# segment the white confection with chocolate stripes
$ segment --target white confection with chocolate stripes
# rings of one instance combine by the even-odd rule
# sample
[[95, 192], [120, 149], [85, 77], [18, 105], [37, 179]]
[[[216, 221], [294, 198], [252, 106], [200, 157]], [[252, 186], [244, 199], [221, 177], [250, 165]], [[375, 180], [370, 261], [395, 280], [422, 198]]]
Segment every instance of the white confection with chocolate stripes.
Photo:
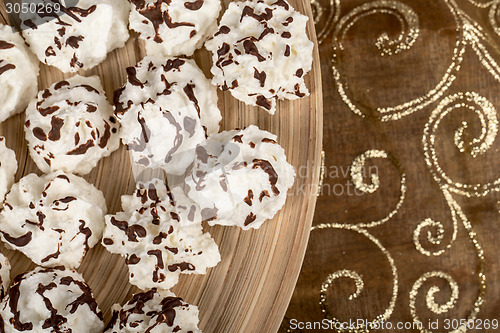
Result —
[[119, 126], [113, 114], [113, 108], [106, 98], [99, 77], [95, 76], [87, 77], [77, 75], [68, 79], [56, 83], [38, 94], [38, 98], [32, 101], [26, 111], [25, 131], [31, 156], [39, 168], [46, 173], [58, 170], [80, 174], [87, 174], [95, 167], [101, 158], [109, 155], [119, 147]]
[[0, 24], [0, 122], [2, 122], [11, 116], [23, 111], [31, 100], [35, 97], [38, 90], [38, 86], [37, 79], [39, 71], [39, 61], [30, 51], [19, 33], [15, 31], [12, 27]]
[[201, 333], [198, 327], [199, 318], [198, 317], [199, 313], [198, 308], [185, 302], [182, 298], [178, 297], [170, 291], [153, 288], [145, 292], [135, 294], [127, 303], [122, 306], [115, 304], [113, 307], [113, 316], [105, 333], [134, 333], [138, 332], [159, 333], [172, 333], [176, 332], [181, 333]]
[[130, 28], [136, 31], [145, 42], [146, 51], [148, 55], [172, 56], [186, 55], [191, 56], [197, 48], [198, 49], [202, 46], [207, 37], [214, 33], [217, 27], [217, 20], [221, 7], [220, 0], [131, 0], [132, 4], [132, 9], [130, 15]]
[[125, 258], [130, 272], [129, 282], [144, 290], [155, 287], [163, 289], [169, 289], [177, 283], [180, 274], [205, 274], [207, 269], [216, 265], [221, 260], [217, 245], [208, 233], [203, 232], [200, 219], [190, 220], [177, 212], [176, 205], [186, 206], [190, 205], [173, 197], [168, 188], [162, 180], [155, 179], [144, 183], [138, 183], [138, 187], [133, 195], [122, 196], [122, 205], [123, 211], [116, 214], [106, 216], [106, 225], [103, 236], [102, 243], [110, 252], [119, 254]]
[[72, 268], [77, 268], [80, 264], [87, 251], [100, 241], [104, 224], [104, 216], [107, 211], [104, 197], [101, 192], [82, 178], [74, 175], [61, 172], [57, 172], [41, 176], [30, 174], [22, 178], [18, 183], [14, 184], [5, 198], [4, 207], [0, 215], [0, 236], [7, 246], [20, 251], [38, 265], [49, 267], [61, 265]]
[[102, 332], [104, 326], [103, 317], [90, 288], [81, 275], [72, 269], [65, 269], [64, 267], [48, 268], [37, 267], [33, 271], [17, 276], [14, 280], [6, 296], [0, 304], [0, 325], [3, 329], [2, 332], [66, 332], [91, 333]]
[[299, 13], [285, 0], [260, 0], [258, 1], [231, 2], [220, 21], [218, 30], [212, 39], [207, 41], [205, 47], [213, 53], [213, 65], [211, 70], [214, 75], [213, 82], [223, 90], [229, 90], [234, 97], [250, 105], [262, 107], [271, 114], [275, 113], [277, 99], [287, 99], [292, 100], [306, 96], [309, 92], [304, 82], [304, 75], [311, 69], [312, 61], [313, 42], [308, 39], [305, 29], [308, 17]]
[[216, 89], [204, 75], [193, 60], [176, 58], [166, 58], [146, 57], [135, 67], [127, 68], [128, 80], [124, 87], [116, 91], [114, 96], [115, 114], [122, 126], [121, 137], [123, 142], [129, 150], [135, 163], [148, 168], [162, 168], [169, 174], [183, 174], [187, 167], [194, 161], [194, 150], [196, 146], [204, 141], [207, 135], [218, 132], [221, 113], [217, 106], [217, 94]]
[[61, 10], [56, 12], [55, 1], [45, 0], [41, 3], [51, 4], [52, 16], [48, 10], [43, 12], [29, 11], [20, 13], [22, 33], [29, 46], [41, 62], [56, 67], [66, 73], [90, 69], [104, 61], [108, 53], [117, 48], [122, 48], [129, 37], [128, 26], [128, 18], [130, 10], [130, 3], [126, 0], [65, 0], [57, 1], [60, 6]]
[[295, 172], [293, 167], [287, 162], [284, 149], [276, 141], [276, 136], [253, 125], [243, 130], [237, 130], [225, 131], [209, 137], [205, 146], [199, 146], [196, 151], [197, 157], [195, 164], [187, 176], [185, 189], [187, 196], [199, 206], [195, 214], [199, 213], [202, 219], [207, 221], [211, 225], [239, 226], [244, 229], [258, 228], [267, 220], [273, 218], [285, 203], [288, 191], [294, 183]]

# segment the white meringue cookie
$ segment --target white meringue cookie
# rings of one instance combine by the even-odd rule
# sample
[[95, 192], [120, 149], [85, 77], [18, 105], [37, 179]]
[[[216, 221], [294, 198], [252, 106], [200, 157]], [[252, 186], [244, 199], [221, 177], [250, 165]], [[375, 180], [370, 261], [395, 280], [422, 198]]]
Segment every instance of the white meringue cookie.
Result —
[[14, 184], [5, 199], [4, 208], [0, 214], [0, 237], [8, 247], [21, 251], [35, 263], [40, 266], [51, 267], [62, 265], [72, 268], [77, 268], [88, 250], [94, 246], [101, 238], [106, 210], [105, 200], [101, 192], [82, 178], [61, 172], [57, 172], [39, 177], [35, 174], [30, 174], [22, 178], [18, 183]]
[[204, 141], [207, 135], [218, 132], [221, 113], [217, 106], [217, 96], [216, 89], [204, 75], [193, 60], [177, 58], [160, 59], [155, 57], [146, 57], [135, 67], [127, 68], [128, 80], [124, 87], [115, 92], [115, 114], [122, 126], [121, 137], [124, 144], [128, 147], [135, 163], [150, 168], [162, 168], [169, 174], [183, 174], [187, 167], [194, 161], [194, 150], [196, 146]]
[[282, 99], [293, 100], [310, 94], [304, 82], [303, 76], [311, 69], [313, 44], [306, 35], [306, 25], [308, 17], [296, 11], [284, 0], [260, 0], [258, 1], [231, 2], [220, 21], [218, 30], [212, 39], [206, 42], [205, 46], [213, 55], [213, 65], [211, 71], [214, 75], [212, 82], [224, 90], [229, 90], [234, 97], [250, 105], [259, 106], [267, 110], [270, 114], [274, 114], [277, 100]]
[[117, 304], [113, 307], [113, 317], [105, 333], [134, 333], [139, 332], [162, 333], [186, 332], [201, 333], [198, 328], [199, 316], [198, 308], [185, 302], [170, 291], [155, 288], [144, 292], [136, 294], [122, 307]]
[[91, 290], [80, 274], [73, 270], [62, 267], [52, 268], [37, 267], [32, 271], [16, 277], [7, 295], [0, 304], [0, 323], [6, 332], [67, 332], [90, 333], [102, 332], [104, 326], [102, 313], [99, 309]]
[[12, 27], [0, 24], [0, 122], [2, 122], [11, 116], [23, 111], [31, 100], [35, 97], [38, 90], [38, 84], [37, 80], [39, 71], [39, 63], [36, 57], [30, 51], [19, 33], [14, 31]]
[[146, 51], [148, 55], [159, 55], [164, 57], [184, 55], [191, 56], [196, 49], [200, 48], [208, 36], [216, 30], [217, 20], [221, 6], [220, 0], [132, 0], [132, 9], [130, 15], [130, 28], [139, 33], [139, 37], [145, 40]]
[[122, 204], [123, 212], [119, 212], [115, 215], [106, 215], [106, 223], [102, 243], [111, 253], [116, 253], [125, 257], [130, 273], [129, 279], [131, 283], [142, 289], [154, 288], [169, 289], [177, 283], [180, 274], [205, 274], [207, 269], [216, 265], [221, 260], [217, 245], [208, 233], [204, 233], [202, 229], [201, 220], [191, 220], [184, 219], [182, 214], [178, 214], [175, 205], [182, 205], [182, 202], [175, 202], [167, 186], [160, 179], [155, 179], [148, 182], [138, 184], [138, 188], [133, 195], [122, 196]]
[[118, 125], [113, 113], [113, 108], [107, 100], [98, 76], [86, 77], [77, 75], [54, 84], [49, 88], [39, 92], [37, 99], [32, 101], [26, 111], [25, 131], [31, 156], [39, 168], [46, 173], [58, 170], [80, 174], [87, 174], [95, 167], [101, 158], [109, 155], [119, 147]]
[[288, 189], [293, 185], [295, 174], [294, 168], [287, 162], [284, 150], [276, 141], [276, 136], [253, 125], [243, 130], [237, 130], [225, 131], [209, 137], [206, 146], [199, 146], [196, 151], [197, 158], [186, 179], [186, 195], [197, 204], [202, 219], [208, 221], [210, 225], [238, 226], [245, 230], [252, 228], [258, 228], [267, 220], [273, 218], [285, 203]]
[[31, 49], [43, 63], [56, 67], [64, 72], [73, 72], [90, 69], [99, 64], [106, 59], [108, 53], [117, 48], [122, 48], [129, 37], [128, 27], [128, 17], [130, 10], [130, 3], [126, 0], [78, 0], [76, 6], [72, 6], [76, 1], [61, 0], [60, 4], [64, 10], [57, 12], [57, 17], [46, 16], [42, 17], [35, 12], [20, 13], [22, 33]]

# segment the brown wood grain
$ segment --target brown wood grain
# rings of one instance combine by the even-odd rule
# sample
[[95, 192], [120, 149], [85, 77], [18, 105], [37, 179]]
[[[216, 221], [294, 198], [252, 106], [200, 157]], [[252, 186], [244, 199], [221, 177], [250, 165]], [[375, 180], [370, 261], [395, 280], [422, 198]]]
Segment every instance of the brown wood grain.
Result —
[[[288, 160], [297, 170], [311, 162], [307, 172], [298, 175], [284, 207], [274, 219], [255, 231], [243, 231], [235, 227], [206, 227], [219, 245], [222, 261], [205, 276], [181, 276], [179, 283], [172, 289], [177, 295], [200, 308], [200, 328], [205, 332], [272, 332], [278, 329], [289, 302], [299, 273], [309, 235], [316, 199], [322, 138], [322, 93], [318, 50], [315, 46], [313, 69], [304, 79], [311, 92], [310, 96], [299, 100], [279, 102], [276, 114], [272, 116], [260, 109], [240, 103], [228, 93], [219, 91], [219, 106], [223, 114], [222, 129], [240, 128], [254, 124], [277, 135], [278, 141], [285, 149]], [[124, 303], [137, 289], [128, 283], [128, 271], [123, 258], [109, 253], [100, 244], [88, 252], [79, 270], [93, 290], [106, 321], [111, 317], [110, 307], [115, 303]], [[119, 150], [101, 161], [95, 169], [85, 178], [103, 191], [110, 214], [120, 210], [120, 196], [132, 193], [135, 184], [127, 151], [122, 145]], [[144, 48], [133, 33], [125, 47], [109, 54], [105, 62], [90, 71], [80, 71], [82, 75], [98, 75], [101, 79], [109, 101], [113, 92], [126, 81], [125, 68], [136, 64], [144, 55]], [[16, 180], [31, 172], [40, 173], [29, 156], [23, 130], [24, 113], [9, 119], [0, 125], [0, 134], [5, 136], [7, 146], [15, 151], [19, 165]], [[5, 249], [1, 244], [0, 249], [12, 263], [11, 278], [32, 268], [34, 264], [19, 252]], [[63, 74], [57, 69], [42, 65], [39, 80], [39, 89], [43, 89], [58, 81], [71, 75]], [[200, 50], [193, 56], [206, 75], [210, 76], [211, 57], [206, 50]], [[291, 0], [291, 4], [299, 11], [312, 18], [310, 5], [307, 1]], [[309, 19], [308, 34], [315, 41], [314, 25]], [[2, 21], [7, 17], [3, 3], [0, 9]], [[224, 1], [225, 9], [230, 1]]]

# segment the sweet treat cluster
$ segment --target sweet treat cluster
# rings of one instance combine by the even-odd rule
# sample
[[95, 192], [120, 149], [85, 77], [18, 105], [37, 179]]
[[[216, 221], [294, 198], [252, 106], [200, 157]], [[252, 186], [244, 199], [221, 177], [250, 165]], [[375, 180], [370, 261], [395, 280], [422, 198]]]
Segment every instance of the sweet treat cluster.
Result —
[[127, 83], [114, 94], [115, 113], [122, 127], [121, 135], [122, 141], [132, 155], [134, 162], [148, 168], [163, 168], [168, 174], [183, 174], [194, 158], [194, 150], [196, 146], [204, 141], [207, 135], [218, 132], [221, 113], [217, 106], [217, 96], [216, 89], [204, 75], [192, 59], [170, 58], [162, 59], [155, 57], [145, 57], [137, 66], [127, 68]]
[[13, 185], [10, 191], [6, 196], [0, 216], [0, 237], [6, 245], [23, 253], [39, 266], [52, 267], [61, 265], [72, 268], [78, 267], [81, 261], [89, 249], [93, 247], [101, 238], [104, 222], [104, 216], [107, 211], [103, 194], [97, 189], [82, 178], [74, 175], [61, 172], [56, 172], [39, 177], [35, 174], [29, 174]]
[[130, 282], [142, 289], [156, 288], [169, 289], [177, 283], [180, 274], [205, 274], [207, 269], [216, 265], [221, 260], [217, 245], [208, 233], [204, 233], [202, 229], [201, 220], [189, 220], [177, 213], [176, 206], [185, 204], [180, 201], [175, 201], [166, 184], [162, 180], [156, 179], [146, 183], [139, 183], [135, 193], [130, 196], [122, 196], [122, 204], [123, 212], [106, 216], [106, 226], [102, 241], [103, 245], [112, 253], [117, 253], [125, 257], [130, 273]]
[[267, 220], [273, 218], [285, 202], [288, 189], [293, 185], [295, 172], [292, 166], [287, 162], [284, 150], [277, 142], [277, 137], [252, 125], [243, 130], [225, 131], [209, 137], [205, 146], [199, 146], [196, 151], [196, 159], [193, 166], [186, 179], [186, 195], [199, 206], [202, 219], [207, 221], [211, 225], [239, 226], [245, 230], [252, 228], [258, 228]]
[[[262, 0], [230, 3], [219, 22], [220, 0], [47, 0], [43, 3], [58, 4], [59, 11], [30, 11], [21, 13], [21, 32], [0, 24], [0, 123], [25, 110], [24, 129], [30, 157], [41, 172], [18, 175], [16, 153], [26, 156], [21, 149], [15, 152], [8, 148], [9, 135], [0, 138], [0, 238], [8, 248], [22, 252], [38, 267], [11, 280], [9, 259], [0, 253], [0, 332], [121, 332], [200, 332], [197, 306], [189, 304], [168, 290], [176, 285], [183, 274], [204, 274], [222, 260], [218, 246], [206, 225], [236, 226], [244, 230], [257, 229], [273, 218], [285, 204], [287, 193], [294, 183], [295, 172], [276, 136], [254, 125], [245, 128], [220, 131], [222, 117], [218, 105], [217, 86], [246, 104], [261, 107], [273, 115], [277, 110], [277, 100], [292, 100], [308, 95], [304, 77], [311, 68], [313, 44], [306, 35], [307, 17], [295, 11], [286, 0]], [[107, 327], [90, 287], [76, 271], [87, 253], [99, 242], [108, 252], [122, 255], [129, 271], [129, 282], [141, 289], [126, 304], [113, 306], [113, 316]], [[145, 46], [147, 55], [134, 66], [126, 68], [126, 81], [111, 96], [110, 79], [81, 72], [65, 79], [52, 80], [51, 85], [38, 91], [39, 59], [43, 64], [41, 78], [51, 81], [44, 65], [51, 65], [66, 73], [88, 70], [102, 63], [110, 51], [124, 46], [129, 36], [129, 26]], [[136, 178], [136, 188], [121, 196], [122, 210], [108, 214], [106, 199], [100, 190], [80, 176], [90, 174], [89, 179], [108, 176], [97, 165], [120, 148], [120, 139], [130, 156], [132, 172], [139, 168], [158, 176]], [[204, 46], [213, 54], [212, 79], [207, 78], [194, 60], [185, 58]], [[129, 166], [122, 160], [110, 170]], [[92, 73], [102, 73], [100, 67]]]

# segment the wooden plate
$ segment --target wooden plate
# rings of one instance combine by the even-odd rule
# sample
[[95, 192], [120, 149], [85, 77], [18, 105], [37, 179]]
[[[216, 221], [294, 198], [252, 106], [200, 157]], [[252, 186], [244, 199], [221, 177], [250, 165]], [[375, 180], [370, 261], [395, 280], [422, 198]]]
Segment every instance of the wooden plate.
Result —
[[[266, 222], [259, 230], [243, 231], [235, 227], [207, 227], [219, 246], [222, 258], [221, 262], [205, 276], [183, 275], [172, 291], [200, 308], [200, 328], [205, 332], [272, 332], [277, 330], [290, 300], [303, 260], [316, 201], [316, 192], [318, 184], [322, 135], [322, 101], [319, 59], [310, 5], [308, 0], [289, 0], [295, 9], [309, 16], [308, 34], [315, 43], [313, 70], [306, 76], [306, 83], [312, 94], [301, 100], [280, 102], [276, 114], [271, 116], [261, 109], [247, 106], [233, 98], [229, 93], [219, 91], [219, 106], [223, 114], [222, 129], [240, 128], [253, 124], [278, 135], [278, 141], [285, 148], [288, 160], [297, 170], [297, 178], [284, 207], [275, 217], [273, 221]], [[115, 303], [123, 304], [138, 289], [128, 283], [128, 270], [122, 257], [108, 253], [100, 244], [89, 251], [79, 270], [90, 285], [107, 322], [111, 315], [110, 307]], [[120, 195], [132, 193], [135, 185], [127, 151], [122, 145], [119, 150], [101, 161], [95, 169], [85, 178], [99, 188], [105, 195], [109, 213], [120, 211]], [[99, 74], [110, 102], [114, 91], [126, 81], [126, 67], [135, 65], [145, 54], [142, 44], [133, 33], [125, 47], [109, 54], [105, 62], [92, 70], [81, 71], [82, 76]], [[16, 181], [28, 173], [41, 173], [29, 156], [23, 128], [24, 113], [9, 119], [0, 125], [0, 134], [6, 137], [7, 146], [15, 151], [19, 165]], [[34, 268], [34, 264], [20, 252], [6, 249], [2, 243], [0, 250], [10, 259], [12, 266], [11, 278]], [[39, 90], [69, 76], [52, 67], [42, 65], [39, 80]], [[210, 78], [211, 58], [209, 52], [203, 49], [198, 51], [193, 58]], [[3, 1], [0, 8], [1, 23], [8, 24]], [[224, 9], [230, 1], [224, 0]]]

